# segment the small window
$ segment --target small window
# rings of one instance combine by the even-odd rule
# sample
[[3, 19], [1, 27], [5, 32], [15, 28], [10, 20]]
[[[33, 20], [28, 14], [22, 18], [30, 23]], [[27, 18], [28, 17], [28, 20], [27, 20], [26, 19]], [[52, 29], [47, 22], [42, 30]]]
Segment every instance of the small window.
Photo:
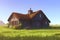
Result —
[[18, 25], [18, 21], [12, 21], [12, 25], [15, 26], [13, 25]]
[[48, 22], [45, 22], [46, 25]]
[[18, 25], [18, 20], [17, 22], [16, 20], [14, 25]]
[[41, 13], [40, 16], [41, 18]]

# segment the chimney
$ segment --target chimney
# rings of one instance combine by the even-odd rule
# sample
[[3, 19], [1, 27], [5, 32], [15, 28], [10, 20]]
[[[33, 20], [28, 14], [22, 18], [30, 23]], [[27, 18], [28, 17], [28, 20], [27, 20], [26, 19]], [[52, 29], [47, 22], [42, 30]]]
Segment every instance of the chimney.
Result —
[[30, 7], [30, 10], [28, 10], [28, 14], [32, 14], [33, 13], [33, 9], [32, 11]]

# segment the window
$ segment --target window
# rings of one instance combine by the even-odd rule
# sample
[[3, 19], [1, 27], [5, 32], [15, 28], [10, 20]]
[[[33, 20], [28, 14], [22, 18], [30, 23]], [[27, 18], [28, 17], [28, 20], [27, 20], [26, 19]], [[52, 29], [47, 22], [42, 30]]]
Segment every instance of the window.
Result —
[[18, 21], [15, 21], [15, 25], [18, 25]]
[[40, 16], [41, 18], [41, 13]]
[[45, 22], [46, 25], [48, 22]]
[[12, 25], [15, 26], [13, 25], [18, 25], [18, 21], [12, 21]]

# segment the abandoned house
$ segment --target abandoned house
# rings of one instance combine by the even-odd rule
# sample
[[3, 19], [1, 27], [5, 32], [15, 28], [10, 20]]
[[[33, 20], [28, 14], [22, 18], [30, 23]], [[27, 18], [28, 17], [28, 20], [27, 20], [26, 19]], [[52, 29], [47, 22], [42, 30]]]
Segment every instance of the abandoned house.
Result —
[[37, 28], [44, 28], [49, 27], [50, 20], [49, 20], [43, 12], [44, 11], [40, 10], [33, 12], [34, 11], [30, 9], [29, 11], [28, 9], [28, 14], [24, 14], [15, 12], [12, 13], [8, 19], [9, 25], [8, 25], [11, 29], [12, 27], [19, 28], [23, 28], [24, 30], [24, 28], [28, 29]]

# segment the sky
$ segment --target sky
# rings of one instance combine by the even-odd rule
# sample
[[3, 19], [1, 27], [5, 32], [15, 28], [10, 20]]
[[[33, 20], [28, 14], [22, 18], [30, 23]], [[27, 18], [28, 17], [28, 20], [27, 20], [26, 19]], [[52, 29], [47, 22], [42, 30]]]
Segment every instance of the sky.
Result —
[[42, 10], [44, 13], [48, 18], [51, 22], [50, 24], [60, 24], [60, 0], [0, 0], [0, 20], [1, 20], [5, 23], [9, 22], [7, 21], [9, 17], [12, 13], [12, 12], [16, 12], [24, 14], [27, 14], [28, 10], [31, 8], [33, 11]]

